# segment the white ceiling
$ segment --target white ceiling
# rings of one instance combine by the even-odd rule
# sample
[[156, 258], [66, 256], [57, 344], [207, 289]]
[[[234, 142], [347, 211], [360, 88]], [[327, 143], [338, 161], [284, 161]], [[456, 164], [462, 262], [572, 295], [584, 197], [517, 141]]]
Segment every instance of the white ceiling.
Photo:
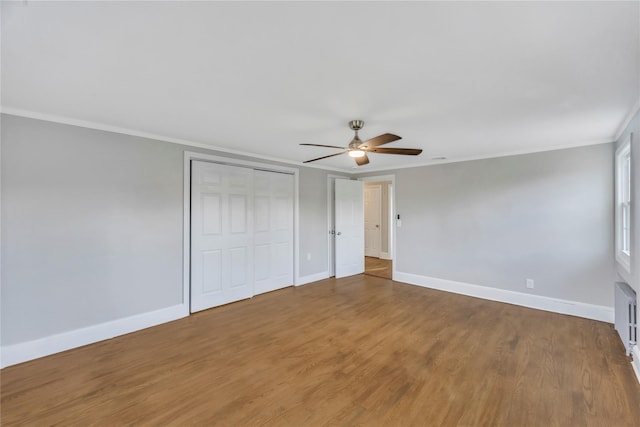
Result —
[[[387, 147], [423, 148], [423, 155], [416, 157], [371, 154], [371, 164], [360, 168], [358, 172], [433, 163], [431, 158], [444, 156], [451, 160], [487, 157], [612, 141], [627, 119], [637, 109], [640, 96], [640, 2], [109, 2], [27, 2], [2, 3], [2, 111], [85, 121], [296, 162], [336, 152], [330, 149], [298, 146], [302, 142], [346, 146], [353, 135], [347, 124], [350, 119], [364, 119], [363, 140], [388, 131], [404, 137]], [[318, 166], [353, 170], [354, 161], [345, 155], [317, 162]]]

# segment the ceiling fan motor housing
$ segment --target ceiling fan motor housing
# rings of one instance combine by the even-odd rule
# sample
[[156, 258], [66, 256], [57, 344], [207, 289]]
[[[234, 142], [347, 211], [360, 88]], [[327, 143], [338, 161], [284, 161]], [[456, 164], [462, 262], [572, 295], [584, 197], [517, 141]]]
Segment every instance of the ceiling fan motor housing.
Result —
[[362, 129], [364, 125], [364, 121], [360, 120], [353, 120], [349, 122], [349, 124], [350, 128], [355, 131]]

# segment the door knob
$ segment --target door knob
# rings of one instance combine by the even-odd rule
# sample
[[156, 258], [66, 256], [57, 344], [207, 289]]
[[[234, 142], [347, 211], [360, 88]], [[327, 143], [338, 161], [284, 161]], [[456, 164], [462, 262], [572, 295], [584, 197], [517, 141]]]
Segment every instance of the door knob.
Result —
[[335, 234], [340, 235], [341, 235], [341, 232], [338, 232]]

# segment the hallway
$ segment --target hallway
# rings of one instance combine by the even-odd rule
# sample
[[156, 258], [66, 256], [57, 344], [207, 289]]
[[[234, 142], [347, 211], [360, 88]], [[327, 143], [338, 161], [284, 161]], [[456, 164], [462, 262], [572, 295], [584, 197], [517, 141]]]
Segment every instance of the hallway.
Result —
[[388, 279], [392, 279], [392, 260], [388, 260], [371, 257], [365, 257], [365, 274], [368, 275]]

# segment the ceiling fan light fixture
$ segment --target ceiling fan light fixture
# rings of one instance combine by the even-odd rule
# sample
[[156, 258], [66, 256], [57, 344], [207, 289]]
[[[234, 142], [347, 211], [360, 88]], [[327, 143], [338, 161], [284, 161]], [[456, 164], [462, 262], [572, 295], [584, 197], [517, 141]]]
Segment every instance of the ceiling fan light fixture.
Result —
[[349, 151], [349, 156], [355, 158], [357, 158], [365, 156], [365, 152], [361, 150], [357, 149]]

